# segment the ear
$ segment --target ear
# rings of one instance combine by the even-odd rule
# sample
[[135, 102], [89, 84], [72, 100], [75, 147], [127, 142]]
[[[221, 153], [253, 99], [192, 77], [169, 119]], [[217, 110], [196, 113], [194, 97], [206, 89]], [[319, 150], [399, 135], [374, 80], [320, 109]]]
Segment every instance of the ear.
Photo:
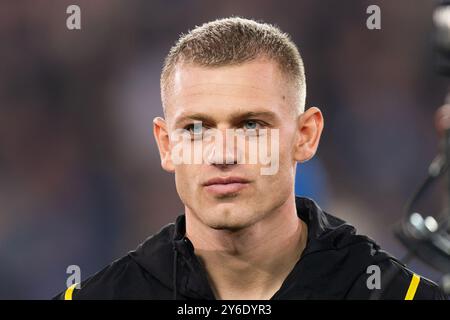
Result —
[[303, 162], [307, 161], [312, 158], [315, 154], [317, 150], [322, 132], [324, 124], [323, 116], [320, 110], [316, 107], [312, 107], [308, 109], [298, 117], [297, 136], [298, 137], [294, 147], [294, 159], [299, 162]]
[[167, 129], [166, 121], [162, 117], [157, 117], [153, 119], [153, 131], [155, 139], [157, 143], [160, 155], [161, 161], [161, 165], [163, 169], [169, 172], [174, 172], [174, 167], [171, 156], [170, 147], [170, 142], [169, 135]]

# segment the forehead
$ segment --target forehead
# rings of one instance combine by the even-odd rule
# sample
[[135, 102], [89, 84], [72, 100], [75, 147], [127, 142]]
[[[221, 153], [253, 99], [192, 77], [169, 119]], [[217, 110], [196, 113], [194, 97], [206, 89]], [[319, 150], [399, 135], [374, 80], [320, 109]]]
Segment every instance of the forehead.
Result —
[[288, 83], [287, 77], [280, 71], [276, 62], [260, 59], [241, 64], [217, 67], [205, 67], [194, 65], [180, 65], [175, 68], [172, 80], [172, 88], [168, 98], [169, 109], [167, 113], [173, 118], [180, 114], [203, 112], [215, 116], [224, 116], [229, 113], [262, 111], [283, 112], [292, 101], [293, 88]]

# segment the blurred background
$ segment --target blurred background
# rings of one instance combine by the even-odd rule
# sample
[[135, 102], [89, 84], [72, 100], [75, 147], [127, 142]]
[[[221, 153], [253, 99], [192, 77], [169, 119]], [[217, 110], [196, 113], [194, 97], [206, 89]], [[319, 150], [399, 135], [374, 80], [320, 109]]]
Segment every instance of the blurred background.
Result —
[[[346, 220], [377, 241], [386, 250], [401, 258], [406, 250], [393, 236], [392, 227], [402, 216], [402, 206], [426, 174], [428, 165], [438, 151], [439, 138], [434, 127], [434, 112], [443, 103], [447, 89], [446, 80], [434, 71], [431, 40], [433, 1], [366, 1], [303, 0], [299, 1], [261, 0], [204, 1], [188, 0], [151, 0], [0, 1], [0, 179], [0, 299], [48, 299], [65, 289], [68, 265], [79, 264], [83, 279], [125, 254], [184, 211], [175, 189], [174, 177], [162, 170], [152, 132], [152, 118], [162, 115], [159, 88], [159, 78], [164, 57], [181, 33], [212, 19], [235, 15], [262, 20], [277, 25], [292, 36], [304, 58], [307, 80], [307, 106], [318, 106], [325, 116], [325, 128], [317, 156], [299, 167], [295, 193], [314, 198], [323, 209]], [[444, 189], [437, 187], [425, 198], [422, 207], [431, 214], [441, 209], [444, 202]], [[68, 30], [66, 8], [73, 3], [81, 7], [81, 30]], [[368, 30], [366, 9], [371, 3], [381, 7], [381, 30]], [[416, 259], [408, 266], [435, 281], [439, 281], [443, 274]]]

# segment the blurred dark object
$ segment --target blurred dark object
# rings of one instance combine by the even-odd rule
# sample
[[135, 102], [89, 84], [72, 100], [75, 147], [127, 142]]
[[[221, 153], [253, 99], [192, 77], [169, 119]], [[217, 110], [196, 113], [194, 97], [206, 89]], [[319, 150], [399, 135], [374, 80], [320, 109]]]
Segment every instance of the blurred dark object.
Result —
[[443, 0], [436, 8], [433, 15], [434, 33], [434, 43], [436, 50], [437, 60], [436, 58], [437, 64], [438, 72], [446, 76], [450, 76], [450, 0]]
[[448, 95], [446, 103], [436, 111], [435, 122], [436, 128], [441, 138], [441, 153], [437, 155], [430, 165], [428, 171], [428, 176], [411, 198], [405, 206], [406, 219], [400, 225], [396, 233], [400, 240], [408, 247], [411, 254], [415, 255], [434, 267], [443, 272], [450, 272], [450, 226], [449, 222], [450, 218], [449, 210], [450, 206], [450, 177], [447, 175], [447, 207], [438, 216], [434, 217], [430, 215], [425, 217], [414, 210], [414, 206], [434, 181], [445, 173], [450, 174], [448, 167], [450, 160], [450, 95]]
[[[396, 229], [396, 235], [408, 249], [408, 253], [405, 259], [409, 260], [416, 256], [435, 268], [445, 273], [441, 284], [447, 284], [450, 273], [450, 174], [448, 168], [450, 161], [450, 92], [446, 98], [445, 104], [438, 109], [435, 114], [435, 126], [441, 138], [440, 152], [430, 164], [427, 177], [410, 199], [405, 206], [406, 217]], [[439, 73], [450, 77], [450, 0], [439, 1], [433, 14], [434, 34], [434, 44], [436, 55], [436, 63]], [[433, 216], [428, 212], [425, 216], [414, 210], [414, 206], [432, 184], [445, 173], [447, 181], [446, 186], [446, 206], [439, 215]], [[443, 285], [445, 292], [450, 295], [450, 285]]]
[[[450, 294], [450, 287], [449, 283], [450, 271], [450, 191], [450, 172], [448, 168], [450, 161], [450, 95], [448, 95], [446, 103], [436, 111], [435, 122], [436, 128], [441, 138], [441, 151], [430, 164], [427, 177], [405, 206], [406, 219], [402, 222], [396, 230], [396, 235], [408, 249], [408, 254], [404, 260], [409, 260], [416, 256], [428, 264], [444, 273], [441, 283], [442, 287], [447, 294]], [[436, 216], [429, 215], [425, 217], [420, 213], [414, 210], [414, 206], [430, 187], [432, 183], [445, 174], [447, 179], [447, 207], [442, 210], [440, 214]]]

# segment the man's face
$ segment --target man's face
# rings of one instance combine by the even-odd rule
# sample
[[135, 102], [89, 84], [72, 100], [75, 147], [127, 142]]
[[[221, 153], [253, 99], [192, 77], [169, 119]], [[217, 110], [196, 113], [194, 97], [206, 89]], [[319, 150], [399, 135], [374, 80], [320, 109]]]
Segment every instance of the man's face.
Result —
[[[206, 157], [211, 160], [198, 164], [173, 164], [169, 166], [175, 173], [177, 191], [186, 208], [186, 214], [191, 214], [210, 228], [238, 230], [258, 222], [283, 204], [293, 193], [296, 160], [294, 156], [295, 145], [300, 135], [295, 104], [297, 95], [294, 87], [279, 70], [276, 62], [260, 59], [239, 65], [210, 68], [191, 65], [181, 65], [176, 68], [172, 81], [172, 88], [166, 99], [166, 129], [169, 136], [178, 129], [192, 129], [194, 123], [201, 121], [204, 130], [215, 129], [223, 133], [224, 147], [221, 162], [217, 158], [218, 150]], [[249, 159], [250, 148], [239, 149], [236, 145], [228, 152], [225, 140], [225, 129], [240, 129], [245, 131], [252, 128], [278, 130], [279, 140], [275, 149], [270, 147], [271, 139], [266, 137], [268, 142], [268, 154], [276, 152], [278, 157], [278, 169], [275, 173], [266, 175], [261, 174], [261, 168], [270, 166], [261, 164], [259, 160], [257, 164], [243, 163], [224, 164], [225, 158], [236, 157], [240, 153]], [[169, 150], [173, 150], [175, 141], [170, 140]], [[203, 149], [207, 148], [210, 142], [203, 141]], [[214, 183], [211, 179], [220, 178]]]

